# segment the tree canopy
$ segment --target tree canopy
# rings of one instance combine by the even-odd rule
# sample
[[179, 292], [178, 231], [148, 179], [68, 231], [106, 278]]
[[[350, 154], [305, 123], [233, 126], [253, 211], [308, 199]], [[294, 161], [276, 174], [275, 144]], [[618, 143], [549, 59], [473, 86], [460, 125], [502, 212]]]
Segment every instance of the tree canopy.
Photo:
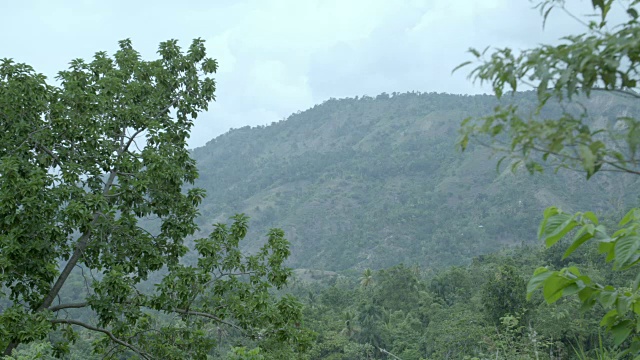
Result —
[[[186, 145], [194, 119], [214, 101], [216, 61], [207, 57], [203, 40], [195, 39], [184, 52], [175, 40], [160, 43], [157, 60], [144, 61], [128, 39], [121, 41], [113, 57], [99, 51], [89, 63], [80, 59], [71, 61], [69, 69], [58, 73], [56, 86], [29, 66], [6, 59], [0, 60], [0, 264], [0, 285], [8, 298], [0, 300], [0, 347], [7, 356], [20, 344], [43, 339], [54, 332], [62, 335], [53, 344], [55, 353], [62, 354], [77, 337], [75, 329], [94, 332], [103, 337], [94, 343], [95, 350], [111, 358], [124, 351], [144, 359], [204, 358], [215, 342], [211, 327], [225, 326], [254, 338], [288, 341], [293, 333], [302, 331], [292, 325], [300, 321], [300, 304], [289, 296], [273, 299], [268, 289], [285, 286], [290, 271], [282, 264], [290, 253], [282, 230], [272, 229], [264, 246], [252, 255], [240, 253], [239, 243], [247, 233], [247, 216], [234, 216], [232, 225], [216, 224], [210, 236], [195, 241], [197, 262], [188, 266], [183, 260], [188, 251], [185, 240], [199, 229], [194, 221], [205, 192], [192, 186], [199, 173]], [[75, 273], [84, 279], [83, 293], [65, 297], [64, 290]], [[152, 277], [161, 278], [152, 288], [144, 282]], [[154, 222], [156, 231], [141, 225], [141, 221]]]
[[[522, 109], [506, 100], [490, 116], [465, 120], [459, 145], [465, 150], [471, 139], [489, 146], [511, 161], [513, 170], [523, 163], [530, 172], [540, 172], [549, 167], [585, 172], [587, 179], [598, 173], [606, 171], [640, 175], [640, 162], [637, 155], [640, 138], [640, 120], [623, 110], [613, 113], [610, 122], [592, 118], [581, 102], [596, 90], [639, 101], [640, 27], [637, 8], [640, 1], [592, 0], [595, 17], [585, 20], [568, 11], [563, 0], [546, 0], [537, 4], [545, 20], [551, 11], [559, 9], [586, 25], [586, 33], [566, 36], [556, 45], [544, 45], [519, 52], [506, 48], [486, 51], [470, 50], [480, 63], [469, 73], [472, 79], [491, 83], [497, 97], [504, 99], [506, 94], [524, 85], [536, 88], [538, 104], [531, 109]], [[547, 302], [554, 303], [564, 296], [577, 294], [584, 307], [591, 308], [598, 303], [609, 310], [600, 323], [613, 334], [615, 345], [626, 345], [625, 353], [640, 355], [640, 277], [623, 287], [600, 284], [573, 265], [557, 271], [544, 267], [538, 268], [529, 282], [527, 290], [530, 296], [540, 287]], [[640, 259], [640, 209], [632, 208], [617, 224], [617, 231], [610, 232], [593, 211], [587, 211], [570, 214], [554, 206], [545, 211], [538, 235], [549, 248], [565, 237], [573, 237], [562, 258], [568, 257], [589, 240], [597, 241], [599, 250], [616, 270], [636, 269]], [[561, 103], [565, 109], [561, 117], [548, 117], [544, 107], [551, 102]], [[612, 23], [611, 12], [615, 6], [624, 8], [629, 18], [626, 22]]]

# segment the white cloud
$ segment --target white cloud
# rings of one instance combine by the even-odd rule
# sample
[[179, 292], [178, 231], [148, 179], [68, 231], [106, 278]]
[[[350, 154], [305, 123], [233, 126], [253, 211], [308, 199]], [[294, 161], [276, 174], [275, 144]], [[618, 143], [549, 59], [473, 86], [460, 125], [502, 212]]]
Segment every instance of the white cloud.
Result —
[[[522, 0], [414, 0], [398, 1], [376, 0], [243, 0], [203, 0], [181, 1], [157, 0], [152, 3], [127, 1], [67, 0], [53, 2], [43, 1], [9, 2], [0, 14], [0, 33], [14, 35], [0, 37], [0, 57], [14, 57], [51, 76], [65, 67], [69, 60], [78, 57], [88, 58], [98, 50], [114, 51], [119, 39], [130, 38], [144, 57], [152, 58], [160, 41], [175, 37], [185, 45], [196, 36], [206, 39], [209, 54], [219, 60], [217, 102], [197, 120], [190, 144], [197, 147], [231, 127], [271, 123], [329, 98], [416, 90], [461, 93], [476, 93], [485, 90], [468, 82], [464, 70], [451, 76], [451, 68], [471, 57], [465, 52], [471, 46], [481, 48], [488, 45], [527, 48], [582, 29], [559, 11], [551, 15], [546, 32], [541, 30], [541, 18], [530, 2]], [[586, 1], [577, 12], [590, 11]]]

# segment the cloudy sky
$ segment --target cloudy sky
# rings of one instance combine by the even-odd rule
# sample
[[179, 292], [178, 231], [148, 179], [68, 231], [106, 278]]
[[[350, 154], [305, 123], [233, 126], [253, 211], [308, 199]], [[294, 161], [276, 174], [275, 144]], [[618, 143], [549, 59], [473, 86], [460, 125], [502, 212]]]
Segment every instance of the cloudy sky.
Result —
[[[8, 57], [30, 64], [51, 78], [74, 58], [90, 58], [96, 51], [105, 50], [111, 53], [116, 49], [118, 40], [130, 38], [145, 58], [153, 59], [159, 42], [174, 38], [186, 45], [195, 37], [206, 39], [209, 54], [219, 61], [217, 101], [206, 114], [198, 118], [190, 143], [192, 147], [204, 145], [207, 141], [231, 128], [270, 123], [287, 117], [293, 112], [306, 109], [331, 97], [337, 98], [411, 91], [459, 93], [480, 93], [488, 90], [468, 81], [464, 71], [451, 75], [452, 68], [471, 57], [465, 52], [469, 47], [506, 46], [521, 49], [552, 41], [568, 33], [582, 30], [580, 25], [559, 12], [552, 13], [543, 32], [539, 13], [528, 0], [234, 0], [168, 1], [25, 0], [0, 2], [0, 58]], [[590, 0], [572, 0], [584, 14], [589, 10]]]

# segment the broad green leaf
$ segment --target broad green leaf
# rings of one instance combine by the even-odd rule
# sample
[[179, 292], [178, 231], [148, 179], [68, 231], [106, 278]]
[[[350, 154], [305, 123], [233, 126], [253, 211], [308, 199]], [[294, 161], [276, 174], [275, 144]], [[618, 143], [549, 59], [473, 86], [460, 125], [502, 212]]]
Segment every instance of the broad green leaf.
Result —
[[529, 300], [536, 289], [543, 285], [546, 280], [555, 273], [550, 271], [544, 267], [539, 267], [534, 273], [534, 274], [527, 284], [527, 299]]
[[543, 294], [545, 299], [548, 304], [551, 304], [559, 300], [563, 295], [563, 290], [574, 282], [561, 276], [557, 273], [552, 273], [554, 274], [550, 276], [544, 281], [543, 288]]
[[614, 251], [615, 253], [615, 257], [614, 261], [615, 265], [618, 269], [623, 268], [628, 265], [632, 261], [629, 261], [638, 259], [633, 257], [638, 255], [637, 253], [640, 246], [640, 236], [635, 235], [631, 236], [632, 235], [620, 237], [615, 243]]
[[611, 241], [602, 241], [598, 243], [598, 250], [600, 254], [607, 254], [606, 258], [606, 262], [609, 262], [613, 260], [615, 256], [614, 248], [615, 246], [615, 242]]
[[[545, 243], [547, 248], [548, 248], [555, 244], [574, 228], [579, 224], [574, 220], [574, 217], [567, 214], [559, 214], [550, 219], [547, 223], [547, 228], [545, 232], [549, 234], [544, 236]], [[561, 223], [556, 226], [559, 221], [564, 221]]]
[[578, 296], [581, 302], [584, 304], [588, 302], [596, 292], [597, 291], [590, 287], [586, 287], [579, 291]]
[[617, 320], [618, 314], [618, 313], [616, 309], [612, 309], [603, 316], [602, 320], [601, 318], [600, 326], [609, 326]]
[[599, 300], [604, 307], [611, 307], [616, 301], [618, 297], [618, 293], [615, 289], [608, 285], [605, 289], [600, 292], [599, 296]]
[[627, 338], [630, 334], [633, 328], [630, 320], [625, 320], [611, 327], [610, 330], [613, 335], [614, 345], [617, 346], [621, 345]]
[[593, 234], [594, 230], [592, 224], [589, 224], [582, 227], [576, 235], [573, 240], [572, 244], [568, 247], [563, 256], [563, 259], [565, 259], [585, 242], [593, 238]]
[[622, 316], [626, 315], [629, 310], [631, 306], [631, 298], [625, 295], [622, 295], [618, 297], [616, 304], [616, 308], [619, 314]]

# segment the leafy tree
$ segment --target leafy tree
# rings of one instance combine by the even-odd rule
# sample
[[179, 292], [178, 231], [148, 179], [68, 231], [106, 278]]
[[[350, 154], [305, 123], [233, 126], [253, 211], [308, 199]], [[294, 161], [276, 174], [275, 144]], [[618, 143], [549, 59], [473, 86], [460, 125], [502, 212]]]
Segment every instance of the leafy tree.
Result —
[[[472, 79], [490, 82], [497, 97], [502, 98], [503, 94], [524, 84], [532, 86], [537, 90], [538, 104], [529, 112], [513, 104], [501, 104], [492, 115], [476, 119], [468, 119], [463, 124], [460, 145], [464, 150], [471, 138], [490, 144], [495, 150], [507, 154], [502, 158], [512, 159], [514, 169], [522, 162], [530, 172], [542, 172], [547, 164], [554, 167], [583, 171], [588, 179], [596, 173], [607, 171], [639, 175], [640, 167], [637, 152], [640, 141], [640, 120], [624, 110], [612, 115], [616, 117], [605, 126], [590, 118], [586, 107], [580, 107], [580, 99], [591, 96], [594, 91], [602, 91], [632, 101], [640, 99], [638, 88], [640, 57], [640, 27], [637, 8], [640, 1], [592, 0], [596, 20], [585, 21], [569, 12], [561, 0], [546, 0], [537, 4], [545, 20], [553, 9], [562, 9], [586, 25], [586, 33], [564, 37], [560, 45], [544, 45], [518, 53], [508, 48], [498, 49], [485, 58], [486, 52], [471, 50], [481, 63], [469, 74]], [[542, 268], [537, 269], [528, 286], [529, 297], [536, 288], [542, 288], [546, 301], [552, 304], [564, 296], [576, 294], [583, 306], [589, 308], [598, 303], [610, 311], [600, 321], [612, 333], [616, 346], [628, 340], [629, 346], [625, 352], [640, 356], [640, 277], [619, 288], [597, 283], [574, 267], [567, 267], [558, 271]], [[593, 212], [567, 213], [556, 207], [550, 207], [545, 211], [538, 235], [550, 247], [574, 231], [573, 240], [563, 256], [568, 256], [590, 239], [597, 241], [599, 250], [616, 271], [630, 269], [640, 261], [640, 208], [632, 209], [620, 220], [617, 231], [610, 233]], [[610, 12], [618, 5], [626, 10], [630, 20], [610, 26]], [[545, 106], [553, 101], [565, 104], [565, 109], [560, 116], [552, 118], [545, 116]]]
[[484, 284], [482, 295], [482, 302], [487, 316], [490, 321], [496, 325], [502, 323], [501, 319], [508, 315], [515, 315], [519, 316], [519, 322], [527, 324], [526, 316], [529, 309], [526, 303], [526, 285], [524, 279], [522, 279], [513, 266], [506, 265], [497, 269], [493, 278], [491, 278]]
[[387, 309], [408, 311], [411, 309], [415, 309], [419, 301], [419, 291], [421, 287], [417, 278], [411, 269], [403, 265], [399, 265], [379, 272], [379, 282], [375, 289], [374, 298], [380, 305]]
[[[206, 334], [218, 325], [225, 325], [254, 337], [288, 339], [301, 313], [301, 305], [289, 295], [274, 301], [268, 289], [285, 285], [290, 271], [282, 266], [290, 251], [281, 229], [270, 230], [266, 244], [253, 256], [242, 255], [238, 244], [247, 234], [247, 216], [236, 215], [232, 225], [217, 224], [209, 237], [196, 240], [197, 264], [189, 267], [181, 261], [188, 250], [183, 241], [198, 230], [194, 222], [205, 191], [190, 186], [199, 175], [186, 147], [193, 120], [214, 100], [216, 61], [206, 57], [204, 42], [196, 38], [184, 53], [175, 40], [160, 43], [157, 60], [143, 61], [128, 39], [121, 41], [113, 57], [98, 51], [91, 62], [73, 59], [68, 70], [58, 73], [59, 87], [50, 84], [30, 66], [5, 59], [0, 61], [0, 270], [0, 283], [9, 305], [0, 308], [0, 347], [7, 356], [20, 344], [34, 342], [58, 330], [69, 343], [78, 336], [74, 329], [82, 328], [102, 336], [95, 349], [114, 358], [118, 352], [135, 353], [141, 358], [205, 358], [217, 338]], [[75, 268], [97, 275], [91, 279], [85, 278], [88, 288], [83, 301], [66, 302], [60, 296]], [[141, 284], [162, 269], [164, 276], [152, 292], [143, 293]], [[95, 315], [95, 322], [75, 317], [77, 309], [91, 309]], [[54, 352], [63, 353], [66, 349], [63, 341]]]
[[442, 302], [447, 305], [451, 305], [462, 299], [467, 299], [470, 295], [470, 289], [472, 286], [468, 273], [462, 268], [458, 267], [452, 267], [442, 272], [432, 279], [429, 288], [437, 297]]

